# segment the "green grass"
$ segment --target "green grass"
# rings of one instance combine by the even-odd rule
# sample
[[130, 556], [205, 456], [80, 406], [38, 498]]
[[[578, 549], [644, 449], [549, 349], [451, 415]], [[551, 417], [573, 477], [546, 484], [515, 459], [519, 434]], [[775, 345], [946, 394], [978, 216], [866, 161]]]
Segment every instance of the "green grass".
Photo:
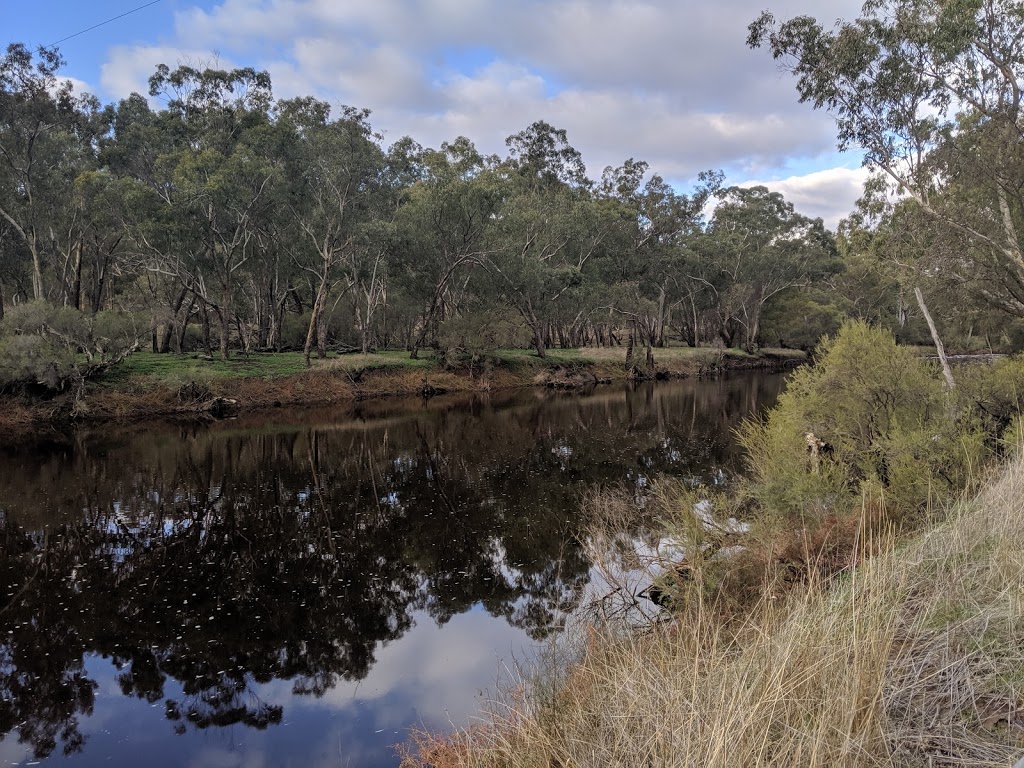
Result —
[[[295, 375], [306, 371], [300, 352], [256, 353], [246, 355], [236, 352], [226, 361], [217, 357], [206, 359], [193, 355], [158, 354], [146, 351], [136, 353], [96, 381], [99, 387], [117, 387], [132, 383], [162, 383], [177, 385], [190, 381], [211, 382], [235, 379], [270, 379]], [[544, 359], [540, 359], [532, 349], [505, 349], [488, 352], [483, 357], [495, 365], [515, 370], [622, 362], [625, 358], [625, 347], [593, 349], [548, 349]], [[429, 351], [422, 352], [420, 359], [412, 360], [406, 350], [390, 350], [366, 354], [329, 354], [326, 361], [313, 357], [311, 370], [357, 371], [410, 369], [425, 371], [437, 368], [439, 364]], [[669, 347], [654, 350], [656, 360], [665, 363], [675, 360], [701, 359], [718, 352], [710, 348]], [[799, 350], [764, 350], [776, 356], [804, 356]], [[740, 350], [727, 350], [725, 354], [731, 357], [748, 358], [748, 354]], [[643, 347], [637, 347], [637, 353], [643, 356]]]
[[403, 350], [390, 350], [366, 354], [350, 354], [331, 356], [325, 361], [318, 361], [314, 358], [313, 363], [314, 369], [318, 365], [330, 368], [339, 368], [350, 371], [363, 370], [407, 368], [422, 369], [428, 369], [436, 367], [437, 363], [428, 352], [422, 353], [421, 357], [415, 360], [411, 359], [408, 352]]
[[296, 352], [261, 353], [246, 355], [236, 354], [226, 361], [216, 358], [209, 360], [188, 356], [140, 352], [131, 356], [109, 373], [103, 380], [113, 383], [134, 378], [177, 379], [190, 376], [204, 380], [228, 378], [269, 378], [296, 374], [304, 370], [302, 355]]

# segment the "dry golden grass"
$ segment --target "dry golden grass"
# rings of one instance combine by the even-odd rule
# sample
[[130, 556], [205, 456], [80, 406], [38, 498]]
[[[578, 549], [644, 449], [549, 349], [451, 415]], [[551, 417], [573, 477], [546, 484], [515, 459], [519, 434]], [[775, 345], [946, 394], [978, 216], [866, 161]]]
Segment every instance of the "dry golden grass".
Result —
[[1024, 461], [1016, 458], [973, 500], [962, 504], [947, 520], [904, 544], [869, 542], [885, 551], [828, 583], [813, 578], [781, 600], [764, 599], [741, 621], [724, 621], [715, 604], [690, 603], [676, 622], [642, 633], [592, 629], [577, 662], [551, 696], [542, 688], [519, 688], [493, 707], [485, 725], [438, 740], [420, 735], [418, 754], [405, 765], [596, 768], [600, 766], [922, 766], [1011, 765], [1024, 754]]

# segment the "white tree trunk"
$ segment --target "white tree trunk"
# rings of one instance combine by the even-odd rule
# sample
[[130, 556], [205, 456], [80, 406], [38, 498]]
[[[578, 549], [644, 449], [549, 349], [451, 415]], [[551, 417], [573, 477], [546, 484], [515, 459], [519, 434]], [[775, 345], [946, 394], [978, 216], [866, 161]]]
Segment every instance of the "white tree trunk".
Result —
[[915, 287], [914, 290], [917, 301], [927, 323], [937, 351], [945, 380], [945, 386], [947, 391], [952, 391], [957, 386], [947, 359], [944, 347], [934, 322], [925, 302], [923, 295], [919, 287]]

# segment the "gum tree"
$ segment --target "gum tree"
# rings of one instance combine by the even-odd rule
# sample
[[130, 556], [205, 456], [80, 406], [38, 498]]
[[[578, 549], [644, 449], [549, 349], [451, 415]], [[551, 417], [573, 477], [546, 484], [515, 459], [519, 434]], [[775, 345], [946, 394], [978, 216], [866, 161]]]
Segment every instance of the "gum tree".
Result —
[[[868, 0], [859, 18], [827, 28], [810, 16], [799, 16], [780, 23], [767, 11], [749, 26], [748, 45], [766, 48], [795, 77], [799, 99], [829, 112], [836, 121], [840, 149], [861, 148], [867, 165], [886, 179], [897, 193], [909, 196], [926, 215], [929, 223], [963, 243], [956, 259], [944, 263], [941, 269], [954, 275], [975, 272], [979, 292], [993, 305], [1017, 317], [1024, 317], [1024, 246], [1019, 235], [1024, 214], [1024, 188], [1020, 184], [1024, 152], [1024, 126], [1021, 109], [1024, 86], [1024, 5], [1012, 0]], [[916, 291], [923, 314], [929, 315], [920, 290]]]

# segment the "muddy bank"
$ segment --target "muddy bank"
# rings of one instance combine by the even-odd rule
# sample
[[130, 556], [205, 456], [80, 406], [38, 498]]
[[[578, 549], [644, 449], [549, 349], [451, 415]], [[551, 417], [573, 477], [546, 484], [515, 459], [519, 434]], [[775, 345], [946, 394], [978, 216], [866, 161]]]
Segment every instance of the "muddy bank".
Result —
[[731, 371], [752, 370], [780, 371], [797, 366], [807, 358], [790, 352], [751, 356], [710, 351], [704, 354], [658, 361], [653, 370], [627, 369], [622, 363], [609, 361], [552, 362], [534, 361], [530, 365], [489, 367], [483, 370], [460, 369], [387, 367], [354, 371], [326, 365], [286, 376], [225, 378], [201, 382], [175, 382], [143, 377], [92, 383], [87, 389], [84, 399], [76, 403], [70, 395], [44, 399], [24, 395], [0, 397], [0, 443], [18, 440], [33, 432], [63, 431], [74, 426], [170, 419], [209, 420], [285, 407], [326, 406], [393, 396], [434, 397], [448, 393], [487, 392], [533, 387], [573, 391], [619, 381], [654, 379], [664, 380], [717, 375]]

